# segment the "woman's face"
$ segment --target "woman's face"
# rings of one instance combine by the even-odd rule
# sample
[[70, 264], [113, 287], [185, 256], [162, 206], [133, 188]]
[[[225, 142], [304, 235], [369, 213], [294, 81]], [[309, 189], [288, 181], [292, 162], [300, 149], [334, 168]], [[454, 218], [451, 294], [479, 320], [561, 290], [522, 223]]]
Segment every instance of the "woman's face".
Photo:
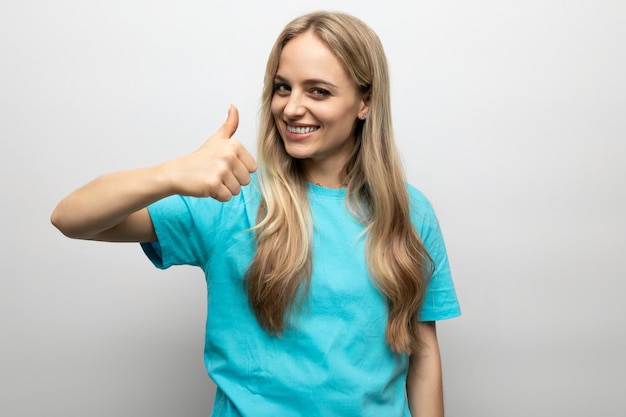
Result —
[[310, 181], [314, 181], [320, 174], [327, 179], [331, 173], [336, 179], [350, 157], [355, 142], [354, 133], [357, 119], [367, 114], [368, 106], [366, 96], [358, 90], [356, 85], [330, 49], [313, 32], [309, 31], [292, 38], [283, 48], [274, 82], [274, 90], [271, 106], [272, 113], [288, 154], [292, 157], [302, 160]]

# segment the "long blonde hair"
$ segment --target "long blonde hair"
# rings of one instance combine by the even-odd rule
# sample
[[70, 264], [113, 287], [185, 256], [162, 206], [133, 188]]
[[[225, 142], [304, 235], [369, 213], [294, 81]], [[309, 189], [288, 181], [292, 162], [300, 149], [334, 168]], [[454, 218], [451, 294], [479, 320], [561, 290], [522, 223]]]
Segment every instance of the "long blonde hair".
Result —
[[262, 197], [256, 228], [256, 251], [246, 278], [249, 301], [260, 325], [275, 335], [284, 330], [286, 317], [302, 300], [309, 288], [312, 270], [312, 221], [306, 192], [308, 185], [300, 161], [287, 155], [271, 111], [274, 83], [282, 48], [295, 36], [310, 30], [332, 49], [359, 89], [369, 95], [369, 112], [366, 120], [356, 120], [354, 151], [343, 172], [343, 183], [347, 190], [347, 202], [353, 213], [366, 227], [366, 261], [375, 284], [388, 302], [388, 320], [385, 339], [393, 351], [410, 353], [418, 350], [421, 343], [417, 322], [428, 278], [432, 270], [432, 263], [411, 222], [408, 195], [401, 163], [394, 141], [391, 119], [388, 67], [382, 44], [376, 34], [358, 18], [342, 13], [316, 12], [299, 17], [288, 24], [278, 37], [269, 56], [264, 81], [258, 142], [259, 174]]

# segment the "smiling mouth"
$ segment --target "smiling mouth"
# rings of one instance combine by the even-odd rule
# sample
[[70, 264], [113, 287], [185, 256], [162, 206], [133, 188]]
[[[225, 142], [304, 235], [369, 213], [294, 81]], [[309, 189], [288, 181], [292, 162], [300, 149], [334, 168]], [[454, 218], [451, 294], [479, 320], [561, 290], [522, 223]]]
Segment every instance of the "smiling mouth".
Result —
[[305, 134], [313, 132], [319, 129], [319, 127], [317, 126], [310, 126], [306, 127], [302, 126], [293, 126], [287, 125], [287, 131], [291, 133], [298, 134]]

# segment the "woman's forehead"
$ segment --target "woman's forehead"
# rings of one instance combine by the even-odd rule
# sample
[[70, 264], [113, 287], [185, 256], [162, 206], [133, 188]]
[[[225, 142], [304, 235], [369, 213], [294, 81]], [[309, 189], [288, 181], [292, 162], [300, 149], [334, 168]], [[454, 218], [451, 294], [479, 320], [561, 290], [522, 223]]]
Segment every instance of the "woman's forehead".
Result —
[[327, 44], [311, 31], [308, 31], [304, 33], [296, 36], [286, 43], [281, 52], [279, 59], [276, 75], [287, 79], [294, 77], [301, 79], [322, 79], [334, 84], [351, 81], [343, 65], [334, 52]]

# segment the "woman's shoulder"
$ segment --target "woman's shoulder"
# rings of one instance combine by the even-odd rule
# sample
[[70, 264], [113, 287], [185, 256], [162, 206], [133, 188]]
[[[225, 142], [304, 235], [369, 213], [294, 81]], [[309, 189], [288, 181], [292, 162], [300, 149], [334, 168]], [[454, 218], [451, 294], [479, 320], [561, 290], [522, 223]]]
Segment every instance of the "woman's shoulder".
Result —
[[419, 189], [410, 183], [406, 183], [407, 192], [409, 197], [409, 204], [411, 220], [418, 230], [425, 230], [423, 228], [438, 227], [438, 220], [432, 204], [428, 197]]
[[149, 210], [153, 219], [158, 217], [178, 222], [185, 221], [198, 225], [209, 225], [214, 223], [235, 222], [246, 217], [254, 219], [260, 200], [257, 177], [253, 176], [250, 183], [241, 187], [240, 192], [228, 201], [222, 202], [209, 197], [204, 197], [173, 195], [160, 200], [150, 205]]
[[422, 210], [426, 210], [433, 211], [432, 205], [430, 201], [426, 195], [419, 189], [415, 186], [407, 182], [406, 185], [407, 191], [409, 198], [410, 203], [418, 207]]

